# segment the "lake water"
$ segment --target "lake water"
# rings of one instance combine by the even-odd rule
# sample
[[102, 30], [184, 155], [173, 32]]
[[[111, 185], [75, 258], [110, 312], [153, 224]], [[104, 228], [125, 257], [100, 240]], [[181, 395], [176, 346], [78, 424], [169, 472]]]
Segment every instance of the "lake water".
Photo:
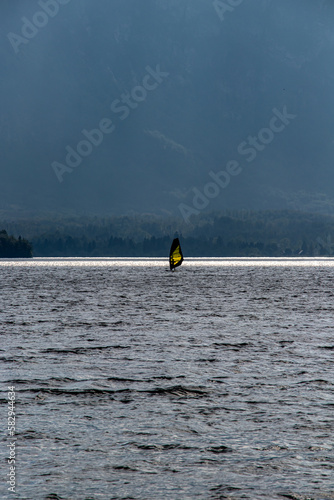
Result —
[[[181, 500], [206, 499], [326, 500], [334, 497], [334, 259], [189, 259], [174, 273], [168, 272], [166, 259], [41, 259], [0, 261], [1, 289], [0, 315], [2, 327], [0, 356], [1, 360], [2, 444], [7, 445], [7, 386], [14, 385], [16, 394], [16, 494], [8, 492], [4, 478], [0, 487], [0, 497], [25, 500], [54, 499], [79, 500], [92, 499]], [[9, 472], [6, 456], [2, 455], [3, 477]]]

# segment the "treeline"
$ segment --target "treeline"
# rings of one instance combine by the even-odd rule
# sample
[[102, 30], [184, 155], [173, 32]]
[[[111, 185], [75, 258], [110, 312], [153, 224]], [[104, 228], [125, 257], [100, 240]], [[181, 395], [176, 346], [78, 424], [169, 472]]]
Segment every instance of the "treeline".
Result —
[[[133, 239], [112, 237], [106, 239], [90, 240], [85, 237], [74, 238], [70, 236], [58, 237], [51, 237], [45, 238], [37, 238], [34, 242], [34, 256], [57, 257], [57, 256], [70, 257], [167, 257], [172, 239], [172, 237], [157, 237], [146, 238], [142, 241], [136, 243]], [[326, 245], [308, 243], [304, 241], [296, 245], [292, 245], [287, 238], [279, 242], [249, 241], [239, 238], [227, 241], [220, 237], [216, 238], [195, 238], [179, 235], [184, 255], [190, 257], [250, 257], [306, 256], [333, 255], [332, 249]]]
[[[70, 236], [56, 237], [49, 236], [48, 238], [37, 238], [34, 242], [34, 256], [57, 257], [57, 256], [68, 257], [167, 257], [172, 239], [168, 237], [157, 237], [146, 238], [140, 242], [136, 242], [132, 239], [112, 237], [107, 239], [89, 240], [85, 237], [74, 238]], [[190, 257], [268, 256], [276, 256], [307, 255], [315, 254], [307, 251], [307, 244], [303, 245], [304, 250], [299, 248], [293, 249], [274, 243], [266, 244], [262, 242], [245, 241], [238, 239], [225, 242], [221, 237], [203, 239], [180, 236], [184, 255]]]
[[[327, 256], [334, 255], [334, 217], [329, 215], [311, 214], [294, 211], [261, 211], [255, 212], [243, 210], [218, 213], [204, 214], [194, 218], [191, 225], [178, 218], [153, 216], [93, 217], [61, 218], [53, 220], [31, 220], [7, 222], [5, 228], [12, 233], [20, 234], [24, 233], [33, 246], [33, 255], [37, 257], [100, 257], [106, 256], [115, 257], [167, 257], [173, 236], [179, 236], [185, 256], [205, 257], [296, 256]], [[25, 240], [18, 240], [22, 244]]]
[[150, 216], [117, 217], [86, 219], [82, 218], [74, 220], [57, 222], [56, 228], [42, 225], [43, 229], [49, 227], [49, 231], [36, 234], [36, 226], [30, 237], [33, 244], [35, 256], [68, 256], [89, 257], [106, 256], [115, 257], [119, 256], [130, 257], [167, 257], [173, 236], [179, 235], [185, 256], [211, 257], [284, 256], [321, 256], [334, 255], [334, 217], [290, 211], [263, 211], [259, 212], [243, 211], [228, 211], [223, 213], [206, 214], [195, 218], [192, 224], [187, 224], [179, 219]]
[[136, 242], [130, 238], [126, 238], [114, 237], [90, 239], [85, 236], [79, 237], [52, 235], [45, 238], [38, 238], [33, 240], [34, 252], [34, 256], [43, 256], [54, 257], [59, 256], [70, 257], [72, 256], [81, 257], [151, 257], [165, 256], [168, 251], [171, 242], [169, 237], [157, 238], [153, 237], [144, 239], [143, 241]]
[[5, 230], [0, 230], [0, 258], [28, 258], [32, 257], [32, 247], [30, 243], [26, 240], [21, 238], [20, 235], [17, 240], [14, 236], [9, 236]]

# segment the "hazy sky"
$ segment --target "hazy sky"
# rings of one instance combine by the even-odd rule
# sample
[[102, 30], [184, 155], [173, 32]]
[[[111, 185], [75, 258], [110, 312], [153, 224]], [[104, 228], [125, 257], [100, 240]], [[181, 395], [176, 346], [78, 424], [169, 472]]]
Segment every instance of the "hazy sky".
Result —
[[333, 83], [334, 7], [329, 0], [250, 0], [245, 1], [177, 0], [2, 0], [0, 5], [1, 55], [1, 180], [2, 193], [0, 209], [92, 213], [169, 212], [183, 216], [187, 213], [230, 207], [247, 208], [278, 208], [285, 207], [329, 211], [334, 197], [333, 140]]

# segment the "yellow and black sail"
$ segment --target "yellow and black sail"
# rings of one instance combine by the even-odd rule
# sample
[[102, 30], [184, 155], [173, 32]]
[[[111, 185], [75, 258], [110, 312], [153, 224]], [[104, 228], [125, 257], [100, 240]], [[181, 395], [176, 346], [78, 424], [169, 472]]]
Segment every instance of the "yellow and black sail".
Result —
[[169, 260], [170, 266], [170, 270], [172, 270], [176, 267], [180, 266], [181, 265], [183, 260], [183, 256], [179, 240], [178, 238], [175, 238], [172, 243], [170, 251]]

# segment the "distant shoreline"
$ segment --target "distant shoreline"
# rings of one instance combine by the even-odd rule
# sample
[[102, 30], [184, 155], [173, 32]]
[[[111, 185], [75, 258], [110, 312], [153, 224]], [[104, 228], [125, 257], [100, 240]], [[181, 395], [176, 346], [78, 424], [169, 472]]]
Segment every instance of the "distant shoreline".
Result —
[[0, 230], [0, 258], [6, 259], [23, 258], [32, 258], [33, 254], [32, 250], [32, 246], [26, 239], [22, 239], [20, 235], [17, 239], [13, 236], [9, 236], [5, 230]]
[[[159, 258], [168, 256], [171, 243], [174, 237], [179, 237], [184, 255], [188, 257], [272, 257], [325, 257], [334, 255], [334, 215], [328, 215], [286, 210], [255, 211], [239, 210], [202, 214], [195, 218], [188, 224], [178, 218], [146, 215], [97, 217], [34, 218], [9, 222], [0, 221], [0, 228], [4, 227], [6, 231], [2, 231], [2, 241], [11, 241], [13, 245], [12, 252], [4, 254], [0, 249], [0, 257], [65, 257], [103, 257], [152, 257]], [[6, 230], [15, 236], [23, 234], [29, 241], [7, 236]], [[17, 253], [19, 246], [23, 252]]]

